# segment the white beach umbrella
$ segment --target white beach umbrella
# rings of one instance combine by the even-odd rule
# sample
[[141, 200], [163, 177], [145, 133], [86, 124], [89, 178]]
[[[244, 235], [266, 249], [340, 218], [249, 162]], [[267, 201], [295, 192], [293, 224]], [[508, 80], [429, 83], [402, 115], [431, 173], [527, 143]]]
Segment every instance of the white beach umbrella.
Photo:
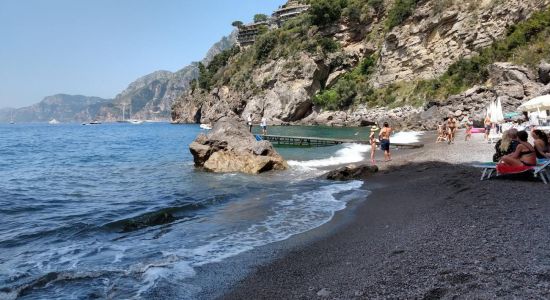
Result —
[[496, 109], [495, 114], [496, 112], [496, 116], [497, 122], [499, 122], [500, 123], [504, 121], [504, 117], [501, 100], [500, 101], [500, 96], [498, 99], [497, 97]]
[[498, 123], [498, 117], [497, 104], [495, 102], [491, 102], [491, 116], [488, 117], [491, 118], [491, 122], [496, 123]]
[[518, 111], [531, 112], [550, 109], [550, 95], [546, 95], [538, 97], [537, 97], [530, 100], [524, 103], [519, 107], [518, 106]]

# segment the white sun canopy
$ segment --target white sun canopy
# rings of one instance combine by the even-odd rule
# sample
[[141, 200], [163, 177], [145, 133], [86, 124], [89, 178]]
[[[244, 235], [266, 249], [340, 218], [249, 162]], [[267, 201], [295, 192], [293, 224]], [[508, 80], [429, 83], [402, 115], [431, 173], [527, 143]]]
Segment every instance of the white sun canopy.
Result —
[[519, 105], [518, 111], [530, 112], [542, 110], [550, 110], [550, 95], [546, 95], [538, 97], [537, 97], [528, 101], [520, 106]]

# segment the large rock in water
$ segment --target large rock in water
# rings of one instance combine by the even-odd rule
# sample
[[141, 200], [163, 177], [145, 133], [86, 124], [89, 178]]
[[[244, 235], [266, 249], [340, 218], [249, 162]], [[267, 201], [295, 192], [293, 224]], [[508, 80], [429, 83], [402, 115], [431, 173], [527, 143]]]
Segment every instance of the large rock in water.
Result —
[[269, 141], [257, 141], [244, 124], [228, 117], [224, 117], [216, 122], [212, 130], [206, 135], [202, 134], [198, 136], [194, 142], [190, 144], [190, 150], [193, 156], [196, 167], [202, 167], [206, 170], [221, 173], [238, 172], [250, 174], [257, 174], [273, 170], [283, 170], [288, 168], [286, 161], [275, 151], [272, 145]]

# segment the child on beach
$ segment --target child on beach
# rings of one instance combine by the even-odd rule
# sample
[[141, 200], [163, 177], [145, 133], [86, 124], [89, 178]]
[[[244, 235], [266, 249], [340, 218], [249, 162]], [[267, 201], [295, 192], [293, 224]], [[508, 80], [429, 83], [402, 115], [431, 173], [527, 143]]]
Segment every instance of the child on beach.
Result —
[[375, 125], [371, 127], [370, 133], [369, 140], [371, 147], [371, 163], [374, 164], [375, 164], [375, 154], [377, 146], [375, 135], [377, 133], [375, 132], [379, 130], [379, 128]]

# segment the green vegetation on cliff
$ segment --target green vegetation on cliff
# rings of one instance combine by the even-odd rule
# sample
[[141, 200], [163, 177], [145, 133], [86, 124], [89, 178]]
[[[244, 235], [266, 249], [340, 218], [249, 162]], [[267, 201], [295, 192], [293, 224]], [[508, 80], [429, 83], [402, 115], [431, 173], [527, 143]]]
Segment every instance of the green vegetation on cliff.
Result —
[[370, 104], [383, 106], [387, 105], [394, 106], [405, 104], [421, 105], [427, 100], [444, 99], [451, 95], [458, 94], [478, 84], [482, 84], [488, 80], [489, 76], [488, 66], [494, 62], [510, 61], [519, 65], [525, 65], [534, 70], [540, 61], [550, 59], [550, 50], [548, 46], [550, 42], [550, 8], [534, 14], [528, 19], [509, 28], [505, 38], [495, 42], [490, 47], [479, 50], [479, 54], [472, 57], [462, 59], [451, 65], [443, 75], [433, 80], [421, 80], [413, 82], [404, 82], [394, 83], [384, 88], [378, 90], [361, 100]]
[[[330, 110], [338, 110], [356, 103], [366, 103], [370, 106], [386, 106], [395, 107], [407, 104], [418, 106], [422, 105], [428, 100], [440, 100], [445, 99], [449, 96], [461, 93], [477, 84], [481, 84], [487, 81], [489, 76], [488, 66], [493, 63], [501, 61], [510, 61], [516, 64], [525, 65], [534, 69], [541, 60], [550, 59], [550, 9], [533, 14], [529, 19], [509, 28], [505, 37], [487, 48], [479, 50], [479, 54], [469, 58], [464, 58], [452, 64], [444, 74], [438, 78], [430, 80], [421, 80], [410, 82], [395, 82], [383, 88], [377, 89], [370, 88], [368, 75], [355, 69], [345, 74], [331, 87], [319, 93], [314, 100], [316, 104]], [[369, 63], [369, 68], [374, 67], [374, 61]]]

